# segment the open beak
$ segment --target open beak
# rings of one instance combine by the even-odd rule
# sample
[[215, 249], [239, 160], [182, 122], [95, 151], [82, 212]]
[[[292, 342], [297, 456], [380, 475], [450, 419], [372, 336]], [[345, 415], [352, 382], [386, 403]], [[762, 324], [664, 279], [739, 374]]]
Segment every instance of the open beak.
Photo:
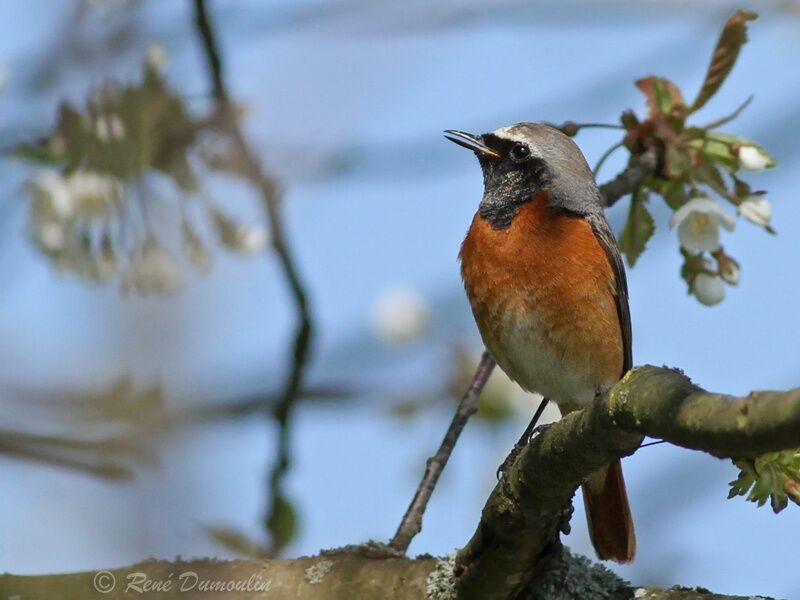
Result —
[[498, 153], [487, 146], [482, 142], [479, 136], [455, 130], [445, 130], [444, 134], [447, 139], [461, 146], [478, 153], [498, 158], [501, 156]]

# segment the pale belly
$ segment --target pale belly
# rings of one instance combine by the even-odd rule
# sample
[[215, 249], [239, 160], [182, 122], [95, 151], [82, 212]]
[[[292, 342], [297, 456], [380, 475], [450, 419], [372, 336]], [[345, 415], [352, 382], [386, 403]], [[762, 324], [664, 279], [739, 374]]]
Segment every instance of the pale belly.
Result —
[[[585, 406], [593, 400], [596, 394], [610, 388], [616, 381], [617, 377], [607, 375], [599, 343], [580, 329], [580, 323], [555, 331], [542, 327], [530, 312], [523, 321], [518, 318], [514, 310], [499, 314], [495, 312], [491, 329], [482, 328], [481, 333], [484, 343], [502, 370], [525, 390], [539, 393], [557, 404]], [[565, 339], [578, 340], [577, 347], [571, 343], [563, 343]], [[483, 318], [477, 321], [486, 322]]]

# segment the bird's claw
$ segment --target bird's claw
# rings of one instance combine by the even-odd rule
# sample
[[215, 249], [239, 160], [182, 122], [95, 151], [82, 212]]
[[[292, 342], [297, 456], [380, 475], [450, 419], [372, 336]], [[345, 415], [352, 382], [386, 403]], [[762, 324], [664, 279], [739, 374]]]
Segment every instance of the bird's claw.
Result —
[[496, 476], [498, 480], [505, 478], [510, 468], [520, 453], [533, 439], [533, 438], [542, 433], [552, 425], [550, 424], [544, 424], [534, 427], [529, 435], [524, 435], [514, 446], [501, 465], [497, 468]]

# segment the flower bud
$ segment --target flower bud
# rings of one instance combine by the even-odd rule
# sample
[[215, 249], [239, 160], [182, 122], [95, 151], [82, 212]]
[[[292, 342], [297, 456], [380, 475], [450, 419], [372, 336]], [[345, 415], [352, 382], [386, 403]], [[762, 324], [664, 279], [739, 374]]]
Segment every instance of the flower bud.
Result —
[[772, 215], [772, 209], [764, 194], [756, 192], [750, 195], [744, 199], [737, 209], [739, 213], [748, 220], [757, 225], [764, 227], [769, 226]]
[[742, 168], [749, 171], [759, 171], [769, 166], [772, 166], [773, 160], [759, 148], [751, 145], [743, 145], [738, 148], [738, 156]]
[[157, 44], [152, 44], [146, 49], [145, 60], [147, 67], [153, 70], [155, 73], [162, 73], [169, 60], [169, 56], [165, 48]]
[[718, 275], [712, 275], [705, 273], [699, 273], [694, 278], [692, 284], [692, 290], [698, 301], [707, 306], [712, 306], [721, 302], [725, 296], [725, 289], [723, 281]]

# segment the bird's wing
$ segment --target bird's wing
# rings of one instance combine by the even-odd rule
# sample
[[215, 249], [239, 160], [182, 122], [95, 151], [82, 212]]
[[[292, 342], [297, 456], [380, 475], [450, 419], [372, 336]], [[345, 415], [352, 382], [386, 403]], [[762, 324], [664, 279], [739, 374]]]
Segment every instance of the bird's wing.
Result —
[[632, 331], [628, 295], [628, 288], [625, 270], [619, 250], [613, 233], [608, 223], [603, 215], [599, 213], [591, 213], [586, 216], [586, 220], [591, 227], [594, 234], [604, 249], [615, 276], [616, 305], [622, 334], [624, 355], [623, 370], [623, 375], [632, 368]]

